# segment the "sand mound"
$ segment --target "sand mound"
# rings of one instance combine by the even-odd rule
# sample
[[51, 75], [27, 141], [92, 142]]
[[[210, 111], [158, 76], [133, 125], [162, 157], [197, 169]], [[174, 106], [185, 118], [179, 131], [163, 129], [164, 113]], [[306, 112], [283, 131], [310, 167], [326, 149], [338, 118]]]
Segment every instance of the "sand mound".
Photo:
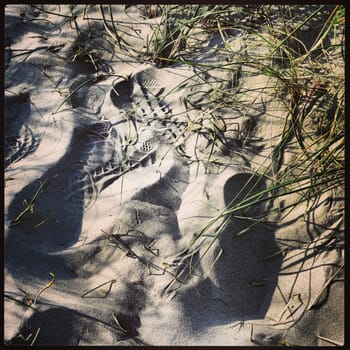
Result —
[[[240, 60], [253, 52], [263, 54], [267, 48], [249, 46], [252, 40], [244, 30], [227, 31], [228, 41], [222, 42], [222, 32], [211, 35], [198, 31], [187, 44], [195, 58], [188, 65], [179, 63], [187, 54], [169, 67], [154, 56], [153, 64], [145, 59], [156, 43], [153, 35], [159, 30], [158, 40], [169, 32], [158, 7], [113, 5], [114, 16], [118, 18], [118, 37], [113, 44], [104, 35], [114, 36], [106, 7], [94, 5], [78, 6], [73, 10], [65, 5], [56, 6], [7, 5], [5, 9], [6, 46], [5, 99], [5, 341], [10, 344], [59, 345], [274, 345], [282, 344], [325, 345], [331, 340], [343, 343], [343, 240], [343, 193], [329, 190], [311, 204], [300, 201], [291, 214], [284, 216], [277, 210], [275, 220], [262, 220], [270, 210], [291, 206], [295, 200], [294, 196], [268, 198], [270, 182], [297, 158], [294, 142], [285, 149], [284, 158], [273, 163], [272, 172], [264, 172], [283, 129], [282, 116], [287, 110], [276, 98], [271, 86], [276, 80], [258, 72], [242, 70]], [[242, 93], [239, 108], [217, 107], [222, 91]], [[182, 48], [176, 33], [170, 33], [178, 45], [162, 48], [161, 54], [171, 56]], [[211, 69], [213, 64], [221, 67], [231, 61], [230, 69]], [[128, 56], [122, 47], [128, 47], [134, 56]], [[15, 53], [23, 49], [26, 59]], [[231, 57], [223, 50], [229, 46]]]

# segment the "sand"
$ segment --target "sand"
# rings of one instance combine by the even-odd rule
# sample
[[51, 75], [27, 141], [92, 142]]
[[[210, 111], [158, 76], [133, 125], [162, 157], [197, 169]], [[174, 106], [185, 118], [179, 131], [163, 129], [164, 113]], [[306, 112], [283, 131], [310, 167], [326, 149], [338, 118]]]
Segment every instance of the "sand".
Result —
[[[4, 336], [6, 344], [62, 345], [205, 345], [226, 346], [289, 345], [324, 346], [344, 344], [344, 284], [343, 277], [344, 249], [342, 244], [344, 196], [341, 189], [327, 192], [307, 208], [304, 201], [289, 215], [273, 223], [252, 224], [248, 217], [259, 217], [272, 208], [287, 206], [294, 200], [293, 196], [251, 206], [248, 211], [239, 210], [226, 226], [222, 213], [254, 189], [266, 189], [270, 180], [257, 174], [271, 159], [271, 153], [281, 134], [286, 109], [276, 98], [271, 88], [272, 80], [256, 72], [240, 73], [239, 59], [248, 51], [265, 53], [266, 47], [247, 45], [252, 40], [243, 30], [230, 33], [232, 69], [228, 71], [203, 69], [210, 64], [224, 65], [227, 60], [219, 34], [200, 34], [192, 47], [192, 60], [203, 65], [196, 67], [177, 63], [161, 68], [147, 54], [146, 44], [161, 17], [146, 18], [142, 6], [112, 5], [121, 36], [138, 55], [128, 56], [101, 35], [104, 31], [100, 8], [96, 5], [79, 5], [74, 9], [80, 31], [90, 29], [93, 35], [78, 38], [68, 5], [40, 5], [47, 13], [29, 5], [6, 5], [5, 10], [5, 138]], [[207, 105], [212, 88], [248, 90], [238, 110], [199, 108]], [[283, 172], [296, 156], [291, 143], [276, 171]], [[214, 125], [227, 142], [211, 149], [210, 132]], [[79, 48], [94, 50], [94, 61], [86, 53], [74, 56]], [[209, 222], [213, 223], [199, 239], [194, 239]], [[189, 109], [188, 100], [198, 107]]]

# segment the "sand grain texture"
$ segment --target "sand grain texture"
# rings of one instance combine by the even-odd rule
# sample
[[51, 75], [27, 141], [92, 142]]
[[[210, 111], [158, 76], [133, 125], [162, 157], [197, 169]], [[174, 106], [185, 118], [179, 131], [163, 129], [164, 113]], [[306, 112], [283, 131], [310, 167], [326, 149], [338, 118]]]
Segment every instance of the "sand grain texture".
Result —
[[[262, 217], [272, 208], [286, 206], [294, 200], [292, 196], [257, 202], [234, 212], [230, 221], [225, 220], [224, 211], [236, 206], [253, 191], [265, 191], [274, 175], [282, 173], [296, 158], [292, 142], [280, 163], [274, 163], [274, 174], [264, 177], [259, 175], [268, 163], [282, 131], [286, 107], [276, 100], [272, 86], [276, 81], [253, 70], [243, 69], [239, 63], [247, 55], [265, 53], [266, 47], [249, 45], [254, 41], [245, 30], [228, 30], [225, 44], [221, 34], [199, 30], [188, 42], [185, 57], [191, 57], [198, 66], [178, 63], [158, 65], [148, 54], [155, 42], [151, 40], [156, 30], [166, 33], [158, 7], [113, 5], [113, 17], [118, 20], [119, 46], [110, 40], [102, 19], [109, 14], [107, 5], [102, 13], [99, 5], [79, 5], [74, 8], [75, 22], [67, 5], [40, 5], [41, 11], [29, 5], [6, 5], [5, 12], [5, 232], [4, 244], [5, 280], [5, 342], [13, 344], [56, 345], [219, 345], [242, 346], [291, 344], [302, 345], [330, 345], [324, 338], [343, 343], [343, 246], [333, 232], [343, 233], [343, 193], [332, 190], [311, 205], [305, 221], [306, 204], [302, 203], [288, 216], [279, 221], [252, 225], [252, 218]], [[245, 91], [236, 109], [220, 107], [210, 100], [213, 91]], [[205, 69], [213, 63], [219, 66], [232, 62], [230, 70]], [[181, 44], [163, 50], [162, 55], [181, 49]], [[212, 140], [213, 130], [226, 142]], [[128, 47], [132, 54], [128, 55], [120, 47]], [[228, 44], [231, 57], [224, 52]]]

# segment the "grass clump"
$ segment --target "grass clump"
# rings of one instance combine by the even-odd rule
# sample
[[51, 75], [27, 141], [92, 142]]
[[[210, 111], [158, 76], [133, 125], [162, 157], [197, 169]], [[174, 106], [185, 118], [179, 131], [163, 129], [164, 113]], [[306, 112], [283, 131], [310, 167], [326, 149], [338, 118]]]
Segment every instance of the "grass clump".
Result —
[[[344, 36], [345, 9], [342, 5], [330, 6], [322, 5], [303, 8], [287, 5], [278, 6], [248, 6], [240, 13], [250, 20], [232, 21], [232, 16], [238, 13], [236, 6], [215, 6], [201, 10], [197, 7], [186, 32], [182, 32], [189, 40], [192, 34], [191, 30], [200, 24], [211, 32], [220, 35], [223, 45], [222, 51], [230, 57], [230, 33], [245, 32], [246, 37], [251, 39], [251, 47], [263, 47], [263, 50], [247, 50], [244, 54], [240, 53], [234, 58], [235, 65], [207, 66], [202, 71], [219, 70], [231, 70], [239, 73], [235, 75], [234, 84], [226, 78], [226, 84], [206, 95], [206, 99], [201, 99], [202, 92], [199, 84], [196, 91], [186, 97], [185, 102], [190, 110], [207, 109], [216, 113], [209, 113], [210, 123], [187, 129], [190, 133], [207, 134], [211, 145], [225, 142], [224, 127], [218, 127], [216, 115], [224, 108], [241, 113], [251, 100], [246, 96], [259, 95], [254, 101], [264, 98], [265, 89], [272, 90], [272, 97], [284, 107], [285, 115], [281, 119], [281, 132], [266, 162], [255, 170], [258, 181], [266, 181], [267, 187], [262, 190], [253, 183], [240, 201], [228, 206], [224, 211], [209, 221], [195, 233], [191, 246], [195, 245], [215, 228], [215, 233], [207, 251], [234, 218], [243, 219], [250, 223], [239, 235], [247, 233], [255, 225], [282, 222], [297, 206], [305, 205], [304, 221], [312, 220], [310, 210], [321, 196], [344, 189], [345, 171], [345, 77]], [[246, 90], [244, 86], [239, 88], [233, 88], [240, 84], [236, 81], [257, 75], [266, 76], [271, 82], [271, 86]], [[267, 209], [259, 216], [249, 216], [249, 209], [261, 203]], [[183, 58], [175, 63], [193, 65], [194, 72], [203, 67], [193, 61], [183, 61], [184, 52], [177, 54]], [[245, 139], [248, 145], [253, 139], [254, 133], [248, 130]], [[294, 154], [292, 162], [286, 162], [286, 153]], [[209, 147], [208, 164], [215, 147]], [[203, 79], [203, 84], [210, 84], [210, 81]], [[275, 205], [283, 200], [284, 205]]]
[[[323, 194], [344, 188], [345, 170], [345, 64], [344, 47], [345, 7], [340, 5], [308, 5], [303, 7], [288, 5], [255, 5], [243, 6], [221, 5], [146, 5], [139, 7], [151, 29], [150, 33], [144, 40], [138, 30], [115, 16], [113, 5], [99, 5], [100, 18], [90, 18], [90, 7], [86, 6], [82, 12], [70, 5], [68, 15], [56, 14], [65, 18], [76, 31], [76, 38], [67, 59], [72, 63], [78, 61], [87, 62], [90, 68], [89, 74], [97, 74], [73, 86], [53, 113], [58, 113], [78, 90], [116, 73], [109, 70], [100, 57], [100, 47], [94, 47], [88, 42], [96, 38], [112, 47], [113, 55], [129, 59], [134, 63], [152, 63], [159, 68], [170, 66], [192, 68], [193, 75], [185, 82], [193, 88], [183, 99], [188, 115], [193, 111], [197, 116], [186, 120], [185, 137], [196, 136], [204, 138], [207, 142], [207, 154], [199, 156], [194, 161], [203, 162], [208, 172], [211, 164], [219, 163], [215, 154], [223, 155], [227, 151], [227, 165], [231, 165], [229, 157], [234, 153], [253, 152], [262, 142], [257, 135], [256, 126], [266, 113], [264, 100], [267, 96], [276, 101], [283, 107], [280, 118], [281, 132], [272, 143], [271, 151], [260, 166], [255, 167], [253, 176], [242, 194], [196, 232], [191, 245], [193, 246], [215, 227], [213, 243], [235, 218], [244, 219], [249, 223], [239, 235], [246, 234], [254, 225], [280, 222], [300, 204], [306, 204], [305, 219], [313, 203]], [[14, 221], [18, 223], [32, 211], [38, 192]], [[258, 215], [251, 215], [250, 208], [261, 204], [267, 209]], [[260, 77], [266, 78], [263, 85], [246, 85], [245, 82]], [[133, 47], [130, 40], [135, 37], [140, 38], [145, 47]], [[286, 154], [294, 154], [291, 162], [286, 161]], [[100, 24], [95, 27], [89, 25], [92, 19]], [[267, 187], [260, 189], [260, 181], [267, 182]], [[286, 198], [284, 206], [275, 204]], [[223, 114], [230, 114], [233, 118], [222, 118]], [[63, 93], [59, 86], [55, 83], [56, 90]], [[212, 52], [209, 43], [216, 47]], [[80, 23], [88, 23], [83, 28]], [[177, 93], [176, 88], [169, 93]], [[219, 260], [220, 254], [213, 261]]]

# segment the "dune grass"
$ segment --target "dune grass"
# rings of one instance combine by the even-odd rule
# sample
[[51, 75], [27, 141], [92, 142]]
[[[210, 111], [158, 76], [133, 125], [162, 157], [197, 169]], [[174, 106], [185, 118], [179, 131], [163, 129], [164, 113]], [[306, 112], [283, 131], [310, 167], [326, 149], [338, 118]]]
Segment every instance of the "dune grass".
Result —
[[[246, 15], [252, 19], [260, 16], [260, 21], [266, 20], [262, 30], [249, 22], [237, 25], [237, 30], [245, 31], [268, 48], [267, 53], [261, 56], [247, 55], [239, 58], [239, 67], [244, 74], [262, 74], [274, 81], [275, 98], [280, 100], [287, 112], [283, 121], [284, 127], [266, 165], [255, 171], [259, 179], [268, 179], [268, 187], [261, 191], [252, 184], [242, 200], [227, 208], [196, 231], [191, 246], [215, 226], [213, 243], [234, 217], [244, 218], [252, 223], [248, 228], [255, 225], [269, 222], [277, 213], [280, 220], [290, 214], [297, 205], [305, 203], [305, 218], [312, 202], [323, 194], [335, 189], [344, 188], [345, 172], [345, 136], [344, 39], [344, 29], [345, 13], [343, 6], [334, 6], [326, 11], [325, 6], [318, 6], [311, 13], [306, 13], [297, 24], [293, 24], [293, 6], [279, 6], [274, 10], [278, 17], [272, 24], [267, 13], [271, 7], [245, 7]], [[215, 6], [211, 9], [195, 9], [193, 17], [184, 19], [186, 24], [179, 22], [186, 30], [172, 29], [172, 33], [180, 31], [179, 36], [184, 35], [181, 42], [189, 42], [193, 30], [199, 23], [221, 35], [225, 50], [230, 53], [229, 45], [226, 39], [228, 30], [234, 30], [235, 26], [230, 19], [230, 14], [237, 12], [234, 8], [225, 6]], [[214, 89], [214, 93], [209, 95], [209, 101], [201, 106], [217, 113], [223, 106], [235, 109], [249, 91], [222, 91]], [[186, 47], [181, 48], [171, 35], [165, 35], [160, 45], [176, 45], [177, 59], [171, 53], [166, 57], [159, 57], [160, 50], [154, 51], [157, 58], [172, 64], [184, 64], [202, 68], [206, 71], [232, 69], [232, 65], [210, 66], [183, 59], [186, 54]], [[206, 134], [212, 142], [206, 162], [209, 163], [214, 149], [223, 139], [213, 113], [211, 115], [211, 128], [204, 127], [200, 122], [198, 127], [185, 129], [190, 133]], [[244, 211], [260, 203], [267, 204], [294, 194], [298, 194], [295, 200], [282, 207], [275, 207], [264, 212], [261, 217], [248, 217]], [[315, 25], [320, 12], [324, 13], [322, 23], [318, 25], [312, 42], [307, 44], [302, 41], [308, 37], [308, 28]], [[283, 157], [286, 151], [292, 144], [297, 155], [292, 164], [284, 164]], [[194, 106], [187, 97], [187, 105]], [[245, 234], [249, 229], [236, 234]], [[219, 256], [213, 260], [218, 261]], [[219, 220], [221, 224], [217, 227]]]
[[[73, 51], [66, 59], [70, 64], [77, 60], [89, 63], [96, 75], [67, 92], [56, 84], [54, 89], [65, 96], [54, 112], [58, 113], [71, 96], [84, 86], [116, 73], [104, 69], [99, 47], [92, 48], [87, 42], [96, 29], [90, 28], [90, 20], [100, 21], [103, 28], [102, 37], [112, 45], [117, 53], [135, 63], [151, 63], [159, 68], [186, 66], [193, 70], [193, 75], [185, 83], [193, 84], [193, 92], [182, 98], [188, 112], [203, 111], [195, 121], [188, 117], [183, 137], [195, 135], [208, 139], [207, 154], [190, 160], [204, 163], [207, 170], [218, 161], [216, 155], [224, 148], [236, 147], [234, 152], [244, 154], [245, 148], [254, 142], [254, 127], [242, 132], [241, 119], [237, 118], [237, 135], [234, 145], [227, 138], [227, 121], [220, 117], [223, 110], [242, 115], [254, 109], [254, 102], [263, 104], [266, 91], [282, 106], [285, 113], [280, 117], [282, 130], [270, 153], [261, 165], [252, 170], [252, 180], [239, 196], [220, 213], [195, 232], [190, 246], [194, 245], [207, 233], [215, 227], [213, 243], [235, 217], [249, 221], [248, 227], [237, 235], [245, 234], [255, 225], [273, 222], [277, 224], [287, 216], [301, 203], [306, 203], [305, 218], [312, 203], [323, 194], [335, 189], [344, 188], [345, 170], [345, 103], [344, 70], [345, 62], [344, 45], [345, 7], [340, 5], [327, 6], [323, 5], [300, 8], [292, 5], [138, 5], [139, 11], [143, 12], [145, 19], [158, 19], [151, 24], [153, 31], [145, 40], [144, 47], [133, 47], [128, 41], [128, 35], [139, 35], [136, 29], [129, 27], [129, 32], [125, 36], [126, 25], [113, 12], [113, 5], [99, 5], [100, 19], [91, 19], [89, 12], [91, 8], [87, 5], [80, 8], [69, 6], [70, 16], [36, 7], [38, 11], [55, 14], [69, 20], [77, 35]], [[199, 49], [205, 47], [214, 38], [220, 41], [214, 55], [227, 58], [224, 63], [202, 62], [199, 58], [206, 52]], [[262, 87], [244, 87], [244, 80], [253, 76], [264, 76], [270, 85]], [[263, 205], [266, 209], [258, 216], [249, 216], [249, 209], [257, 205]], [[283, 206], [275, 206], [274, 202], [297, 194], [296, 199]], [[291, 149], [297, 155], [291, 164], [285, 163], [284, 156]], [[247, 46], [234, 50], [234, 40], [242, 36]], [[31, 202], [15, 221], [19, 220], [31, 208]], [[179, 154], [189, 161], [187, 154], [178, 146]], [[266, 181], [267, 187], [261, 191], [258, 184]], [[175, 93], [181, 88], [181, 84], [167, 94]], [[89, 25], [82, 27], [84, 20]]]
[[[196, 247], [209, 236], [211, 240], [197, 261], [192, 263], [187, 276], [178, 281], [184, 283], [194, 275], [203, 258], [211, 252], [216, 241], [235, 219], [243, 220], [247, 223], [242, 231], [231, 233], [239, 236], [247, 234], [258, 225], [279, 224], [301, 204], [305, 206], [304, 221], [308, 220], [309, 210], [322, 195], [345, 187], [345, 12], [344, 6], [314, 5], [311, 10], [301, 14], [295, 5], [253, 5], [249, 6], [213, 5], [138, 5], [147, 19], [158, 18], [152, 25], [152, 34], [145, 39], [145, 47], [133, 47], [125, 34], [126, 24], [120, 22], [113, 9], [113, 5], [98, 5], [101, 17], [93, 20], [100, 21], [104, 31], [101, 35], [116, 51], [134, 63], [150, 63], [159, 68], [185, 66], [193, 70], [193, 74], [188, 80], [171, 90], [168, 94], [177, 93], [186, 82], [194, 87], [192, 92], [183, 97], [183, 102], [186, 107], [186, 127], [181, 137], [204, 137], [209, 141], [206, 155], [199, 150], [195, 159], [187, 155], [180, 146], [172, 145], [186, 161], [203, 163], [207, 172], [212, 164], [222, 165], [222, 160], [218, 161], [217, 154], [222, 155], [222, 149], [244, 154], [249, 145], [254, 143], [254, 125], [245, 130], [241, 122], [243, 118], [231, 118], [237, 129], [235, 141], [227, 138], [228, 121], [221, 116], [224, 110], [240, 116], [255, 108], [253, 101], [263, 101], [266, 91], [284, 108], [281, 117], [281, 132], [263, 163], [253, 169], [247, 169], [252, 173], [252, 177], [224, 210], [193, 232], [193, 237], [187, 248], [196, 252]], [[37, 11], [51, 15], [56, 15], [70, 22], [76, 33], [76, 39], [72, 50], [66, 58], [68, 65], [80, 60], [88, 64], [95, 74], [68, 89], [53, 81], [45, 67], [36, 66], [51, 83], [61, 99], [53, 114], [59, 113], [75, 93], [88, 84], [93, 84], [111, 75], [120, 76], [117, 72], [105, 70], [100, 47], [93, 47], [87, 43], [96, 29], [80, 25], [84, 22], [90, 23], [89, 5], [79, 8], [70, 5], [68, 16], [58, 11], [48, 11], [41, 7], [33, 6]], [[23, 202], [24, 208], [10, 225], [18, 225], [36, 213], [34, 205], [48, 184], [45, 179], [31, 198]], [[204, 53], [197, 48], [204, 47], [215, 35], [221, 43], [215, 53], [227, 58], [225, 63], [202, 62], [199, 58]], [[55, 282], [55, 275], [50, 272], [51, 280], [27, 303], [8, 295], [4, 296], [34, 310], [39, 296]], [[245, 88], [245, 78], [254, 76], [262, 76], [267, 79], [269, 86]], [[110, 287], [103, 291], [107, 297], [114, 280], [110, 280], [82, 294], [81, 298], [87, 298], [101, 287]], [[248, 47], [236, 51], [233, 39], [242, 35]], [[312, 307], [326, 287], [344, 266], [344, 263], [331, 277], [310, 305]], [[35, 334], [31, 334], [23, 341], [33, 346], [40, 332], [39, 327]], [[253, 288], [265, 285], [264, 279], [247, 281]], [[208, 268], [213, 268], [223, 255], [221, 248]], [[29, 57], [35, 50], [16, 51], [14, 55]], [[112, 313], [116, 328], [123, 333], [127, 332], [120, 324], [116, 316]], [[263, 259], [268, 260], [286, 252], [287, 248], [282, 247], [279, 251]], [[292, 164], [285, 161], [285, 154], [292, 151], [295, 155]], [[334, 345], [342, 344], [317, 334], [318, 338]], [[257, 206], [264, 207], [257, 214], [251, 215], [250, 209]], [[43, 48], [59, 52], [63, 44]], [[190, 119], [190, 112], [202, 111], [196, 119]], [[129, 27], [130, 31], [137, 35], [136, 29]], [[250, 336], [253, 342], [253, 323]], [[261, 189], [260, 183], [266, 183], [266, 187]], [[45, 221], [40, 218], [39, 226]], [[284, 200], [284, 205], [276, 205]]]

